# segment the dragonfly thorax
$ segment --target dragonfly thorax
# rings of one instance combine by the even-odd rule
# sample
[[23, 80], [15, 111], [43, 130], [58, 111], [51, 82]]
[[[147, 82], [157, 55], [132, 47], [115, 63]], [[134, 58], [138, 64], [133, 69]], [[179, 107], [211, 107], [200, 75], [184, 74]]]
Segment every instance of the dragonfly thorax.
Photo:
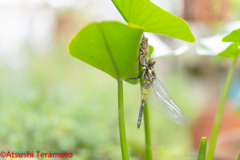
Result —
[[156, 73], [153, 67], [154, 66], [147, 66], [146, 69], [144, 76], [144, 80], [147, 81], [152, 81], [152, 79], [156, 77]]

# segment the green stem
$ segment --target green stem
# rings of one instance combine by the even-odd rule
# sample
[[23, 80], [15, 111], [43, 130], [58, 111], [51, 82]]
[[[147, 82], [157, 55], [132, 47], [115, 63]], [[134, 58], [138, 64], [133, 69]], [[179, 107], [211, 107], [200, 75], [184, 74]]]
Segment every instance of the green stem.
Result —
[[123, 82], [122, 80], [118, 80], [118, 104], [119, 120], [119, 125], [120, 139], [122, 155], [122, 159], [125, 160], [129, 160], [127, 145], [126, 134], [125, 130], [124, 113], [123, 96]]
[[[150, 132], [150, 128], [149, 115], [148, 106], [145, 102], [144, 109], [144, 119], [145, 135], [145, 159], [148, 160], [152, 160], [152, 156], [151, 141]], [[140, 88], [142, 83], [143, 85], [143, 78], [140, 78]], [[140, 66], [140, 71], [142, 71], [142, 66]]]
[[227, 97], [230, 84], [234, 70], [237, 57], [236, 59], [234, 59], [228, 72], [227, 77], [225, 82], [224, 87], [221, 98], [217, 113], [214, 124], [212, 133], [211, 138], [209, 149], [207, 160], [213, 160], [214, 149], [215, 149], [217, 137], [220, 125], [223, 112], [225, 104]]
[[145, 135], [145, 159], [148, 160], [152, 160], [152, 156], [151, 141], [150, 133], [149, 118], [148, 106], [145, 102], [144, 111], [144, 119]]

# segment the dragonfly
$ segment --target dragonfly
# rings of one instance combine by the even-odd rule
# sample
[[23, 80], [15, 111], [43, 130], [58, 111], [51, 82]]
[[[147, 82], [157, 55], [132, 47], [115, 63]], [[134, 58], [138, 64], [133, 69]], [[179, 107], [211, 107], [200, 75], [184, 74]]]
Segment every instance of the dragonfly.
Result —
[[156, 72], [154, 68], [156, 61], [150, 58], [151, 59], [145, 60], [146, 62], [145, 64], [141, 64], [144, 68], [138, 77], [130, 79], [137, 79], [141, 78], [142, 74], [144, 77], [144, 81], [141, 88], [141, 102], [139, 114], [138, 118], [137, 127], [140, 128], [141, 124], [142, 118], [145, 102], [151, 107], [155, 110], [174, 122], [180, 125], [184, 125], [186, 123], [186, 119], [184, 114], [175, 103], [172, 99], [164, 86], [158, 78]]

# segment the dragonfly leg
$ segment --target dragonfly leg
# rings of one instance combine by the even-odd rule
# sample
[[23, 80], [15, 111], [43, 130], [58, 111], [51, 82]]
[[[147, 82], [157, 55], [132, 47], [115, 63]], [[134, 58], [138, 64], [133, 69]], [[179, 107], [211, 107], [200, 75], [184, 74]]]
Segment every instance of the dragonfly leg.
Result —
[[144, 65], [140, 63], [141, 66], [143, 67], [147, 67], [147, 65]]
[[142, 75], [144, 73], [145, 69], [143, 69], [139, 75], [138, 77], [134, 78], [129, 78], [126, 80], [131, 79], [139, 79]]

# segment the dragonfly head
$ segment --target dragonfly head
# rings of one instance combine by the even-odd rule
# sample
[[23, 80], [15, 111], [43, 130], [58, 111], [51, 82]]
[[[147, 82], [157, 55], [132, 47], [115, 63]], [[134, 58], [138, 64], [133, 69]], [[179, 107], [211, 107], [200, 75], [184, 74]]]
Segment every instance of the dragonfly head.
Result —
[[147, 61], [147, 65], [151, 66], [155, 65], [156, 61], [152, 59], [150, 59]]

